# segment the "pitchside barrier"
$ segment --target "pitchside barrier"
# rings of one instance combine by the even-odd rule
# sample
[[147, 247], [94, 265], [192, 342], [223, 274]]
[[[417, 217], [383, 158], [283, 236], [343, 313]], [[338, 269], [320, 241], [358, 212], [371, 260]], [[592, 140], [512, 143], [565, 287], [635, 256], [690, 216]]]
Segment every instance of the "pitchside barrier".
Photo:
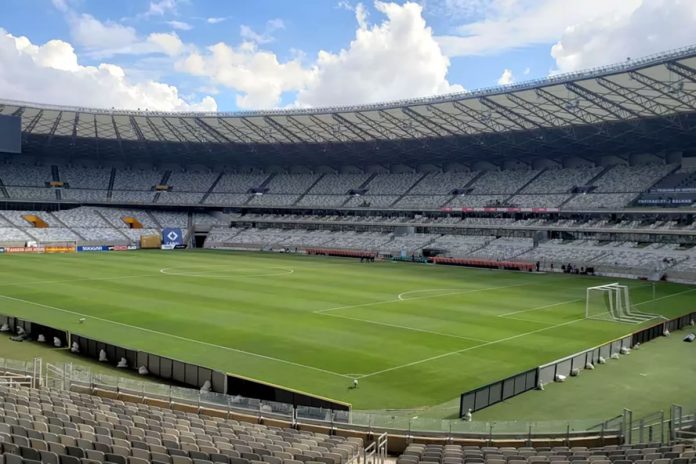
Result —
[[[270, 402], [288, 404], [293, 408], [304, 406], [323, 410], [350, 411], [350, 404], [341, 402], [249, 378], [233, 374], [227, 374], [193, 364], [146, 352], [99, 341], [88, 337], [9, 316], [0, 315], [0, 325], [7, 324], [10, 333], [17, 334], [17, 327], [22, 327], [33, 341], [40, 334], [44, 335], [47, 344], [53, 346], [55, 336], [61, 341], [61, 346], [66, 349], [77, 343], [80, 355], [99, 360], [101, 351], [106, 352], [107, 364], [114, 366], [124, 357], [127, 361], [128, 369], [136, 370], [143, 365], [148, 371], [148, 375], [178, 385], [192, 387], [199, 389], [208, 381], [212, 392], [216, 393], [234, 395]], [[118, 391], [124, 390], [123, 386], [115, 385], [113, 390]]]
[[573, 370], [583, 371], [588, 364], [597, 365], [600, 357], [609, 360], [614, 353], [620, 353], [622, 348], [634, 348], [638, 343], [642, 344], [664, 335], [665, 330], [674, 331], [689, 326], [692, 320], [696, 319], [696, 311], [643, 329], [601, 345], [560, 359], [464, 393], [460, 397], [460, 417], [464, 417], [468, 411], [474, 412], [504, 401], [518, 395], [538, 388], [540, 383], [547, 384], [555, 381], [557, 375], [570, 376]]

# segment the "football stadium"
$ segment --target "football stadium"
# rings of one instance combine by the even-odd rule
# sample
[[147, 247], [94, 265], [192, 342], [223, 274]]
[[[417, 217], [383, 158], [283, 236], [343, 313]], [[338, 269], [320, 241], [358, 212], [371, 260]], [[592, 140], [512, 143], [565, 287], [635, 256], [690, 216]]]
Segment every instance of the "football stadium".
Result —
[[234, 112], [133, 110], [24, 101], [0, 88], [0, 460], [9, 464], [258, 464], [506, 464], [687, 464], [696, 462], [696, 301], [696, 47], [685, 47], [602, 67], [478, 90], [379, 103]]

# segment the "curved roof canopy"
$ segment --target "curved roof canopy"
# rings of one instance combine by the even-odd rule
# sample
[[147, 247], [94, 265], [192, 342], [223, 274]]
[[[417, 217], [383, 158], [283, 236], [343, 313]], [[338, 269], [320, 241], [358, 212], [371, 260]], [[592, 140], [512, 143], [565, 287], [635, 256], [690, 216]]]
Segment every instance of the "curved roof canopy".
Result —
[[585, 156], [667, 150], [682, 150], [695, 146], [696, 108], [696, 46], [613, 66], [514, 85], [438, 97], [351, 107], [235, 113], [171, 113], [140, 111], [119, 111], [64, 107], [0, 100], [0, 114], [21, 115], [24, 151], [39, 156], [93, 157], [100, 159], [113, 159], [242, 164], [246, 165], [319, 163], [323, 164], [410, 163], [485, 160], [496, 161], [512, 158], [557, 157], [581, 154]]

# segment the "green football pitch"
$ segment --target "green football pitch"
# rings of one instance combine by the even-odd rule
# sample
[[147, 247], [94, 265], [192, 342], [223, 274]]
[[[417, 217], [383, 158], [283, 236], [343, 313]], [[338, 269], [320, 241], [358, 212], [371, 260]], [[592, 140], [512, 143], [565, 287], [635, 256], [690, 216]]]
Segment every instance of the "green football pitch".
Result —
[[[349, 403], [356, 409], [408, 409], [432, 406], [452, 400], [462, 392], [613, 339], [636, 330], [638, 325], [584, 319], [585, 289], [617, 279], [550, 274], [538, 274], [392, 262], [362, 263], [354, 259], [221, 251], [136, 252], [59, 255], [0, 255], [0, 314], [16, 316], [128, 348], [142, 350]], [[629, 281], [632, 301], [642, 311], [674, 317], [692, 310], [696, 288], [676, 284]], [[359, 389], [349, 389], [353, 379], [359, 379]]]

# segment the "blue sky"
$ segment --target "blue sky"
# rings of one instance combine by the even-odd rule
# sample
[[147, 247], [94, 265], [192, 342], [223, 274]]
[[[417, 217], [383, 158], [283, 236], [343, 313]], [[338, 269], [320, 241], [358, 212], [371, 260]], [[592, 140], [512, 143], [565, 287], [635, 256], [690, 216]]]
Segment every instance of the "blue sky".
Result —
[[172, 110], [209, 110], [230, 111], [288, 107], [308, 107], [354, 104], [441, 94], [512, 83], [615, 62], [696, 43], [696, 3], [692, 0], [420, 0], [416, 1], [276, 0], [4, 0], [0, 26], [0, 98], [86, 106]]

